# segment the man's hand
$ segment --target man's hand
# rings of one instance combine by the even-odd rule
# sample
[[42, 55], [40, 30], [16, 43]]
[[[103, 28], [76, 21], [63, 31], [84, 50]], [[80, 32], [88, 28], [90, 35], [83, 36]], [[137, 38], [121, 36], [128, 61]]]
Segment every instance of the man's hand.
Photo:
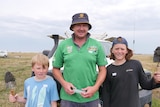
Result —
[[69, 93], [67, 94], [71, 95], [75, 93], [73, 89], [75, 88], [73, 84], [68, 82], [64, 82], [66, 83], [63, 83], [63, 87], [66, 93]]
[[82, 97], [87, 98], [89, 98], [93, 96], [97, 90], [97, 89], [92, 86], [88, 86], [90, 87], [87, 87], [81, 90], [84, 92], [81, 93]]

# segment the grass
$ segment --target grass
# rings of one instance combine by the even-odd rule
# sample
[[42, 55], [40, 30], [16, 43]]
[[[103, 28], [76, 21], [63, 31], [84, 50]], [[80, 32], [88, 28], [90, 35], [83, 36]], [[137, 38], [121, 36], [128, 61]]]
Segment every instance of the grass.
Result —
[[152, 107], [160, 107], [160, 98], [158, 99], [153, 97], [152, 100], [153, 100], [152, 105]]
[[[11, 103], [8, 101], [9, 89], [6, 89], [4, 78], [6, 72], [9, 71], [15, 76], [16, 80], [16, 92], [22, 95], [23, 91], [23, 84], [25, 79], [31, 76], [31, 58], [37, 53], [28, 53], [14, 52], [10, 52], [8, 57], [6, 58], [0, 58], [0, 87], [0, 107], [23, 107], [23, 104], [13, 103]], [[156, 71], [156, 67], [157, 63], [154, 63], [153, 60], [153, 56], [151, 55], [144, 55], [138, 54], [133, 56], [133, 59], [138, 59], [142, 64], [144, 68], [150, 71]], [[160, 88], [153, 90], [152, 101], [152, 107], [160, 107]]]
[[1, 64], [0, 71], [0, 96], [1, 94], [0, 99], [0, 107], [19, 107], [23, 104], [13, 103], [8, 102], [9, 89], [6, 89], [4, 78], [6, 72], [9, 71], [15, 76], [16, 80], [16, 90], [17, 94], [18, 92], [22, 92], [18, 94], [22, 94], [23, 88], [23, 83], [25, 79], [31, 76], [31, 57], [35, 55], [37, 53], [16, 53], [12, 52], [14, 53], [9, 53], [9, 56], [6, 58], [0, 58], [0, 66]]
[[[153, 62], [153, 55], [145, 55], [141, 54], [137, 54], [133, 56], [133, 59], [138, 59], [142, 64], [143, 68], [144, 68], [152, 72], [152, 75], [157, 69], [156, 65], [157, 67], [157, 62]], [[153, 92], [152, 97], [152, 107], [160, 107], [160, 88], [156, 88], [158, 89], [153, 89], [152, 92]], [[148, 107], [147, 105], [146, 107]]]

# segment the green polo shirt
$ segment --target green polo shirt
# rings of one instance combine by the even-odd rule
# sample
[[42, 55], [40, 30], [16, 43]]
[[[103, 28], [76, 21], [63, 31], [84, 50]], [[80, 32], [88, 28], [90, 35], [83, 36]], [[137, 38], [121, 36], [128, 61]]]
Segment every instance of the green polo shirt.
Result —
[[[107, 62], [105, 54], [103, 48], [100, 43], [97, 40], [90, 38], [89, 37], [85, 43], [82, 47], [78, 47], [73, 41], [72, 38], [69, 38], [69, 39], [62, 41], [59, 45], [55, 53], [53, 60], [53, 67], [60, 68], [64, 66], [63, 75], [65, 80], [71, 83], [78, 89], [86, 88], [88, 86], [92, 86], [95, 84], [98, 74], [98, 73], [96, 70], [96, 65], [101, 66], [103, 66], [107, 64]], [[97, 92], [90, 98], [83, 98], [80, 94], [76, 93], [72, 95], [68, 95], [64, 90], [62, 86], [62, 88], [60, 94], [61, 99], [71, 101], [78, 102], [80, 103], [92, 101], [99, 98], [99, 93]]]

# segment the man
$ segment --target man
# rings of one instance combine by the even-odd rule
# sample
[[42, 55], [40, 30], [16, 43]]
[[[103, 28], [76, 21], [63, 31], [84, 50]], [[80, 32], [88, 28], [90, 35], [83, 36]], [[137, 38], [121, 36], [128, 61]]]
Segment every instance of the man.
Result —
[[[62, 86], [62, 88], [60, 94], [61, 102], [60, 106], [63, 107], [98, 107], [99, 99], [99, 95], [98, 91], [100, 86], [103, 82], [106, 76], [106, 71], [105, 66], [107, 63], [106, 57], [103, 48], [99, 42], [91, 38], [90, 37], [90, 33], [88, 32], [92, 27], [89, 21], [88, 15], [85, 13], [78, 13], [72, 16], [72, 23], [69, 29], [73, 31], [72, 38], [67, 39], [61, 42], [56, 51], [53, 60], [53, 74], [55, 78], [59, 81]], [[64, 67], [63, 74], [60, 70], [61, 67]], [[99, 72], [96, 71], [96, 64], [98, 67]]]

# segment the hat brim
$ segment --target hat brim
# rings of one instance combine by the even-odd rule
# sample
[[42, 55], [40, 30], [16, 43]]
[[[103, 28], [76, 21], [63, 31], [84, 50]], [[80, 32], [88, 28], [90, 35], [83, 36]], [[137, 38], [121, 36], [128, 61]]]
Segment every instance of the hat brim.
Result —
[[72, 31], [74, 30], [72, 29], [74, 25], [79, 24], [88, 24], [89, 28], [89, 31], [92, 27], [90, 23], [80, 22], [75, 23], [71, 24], [70, 29]]

